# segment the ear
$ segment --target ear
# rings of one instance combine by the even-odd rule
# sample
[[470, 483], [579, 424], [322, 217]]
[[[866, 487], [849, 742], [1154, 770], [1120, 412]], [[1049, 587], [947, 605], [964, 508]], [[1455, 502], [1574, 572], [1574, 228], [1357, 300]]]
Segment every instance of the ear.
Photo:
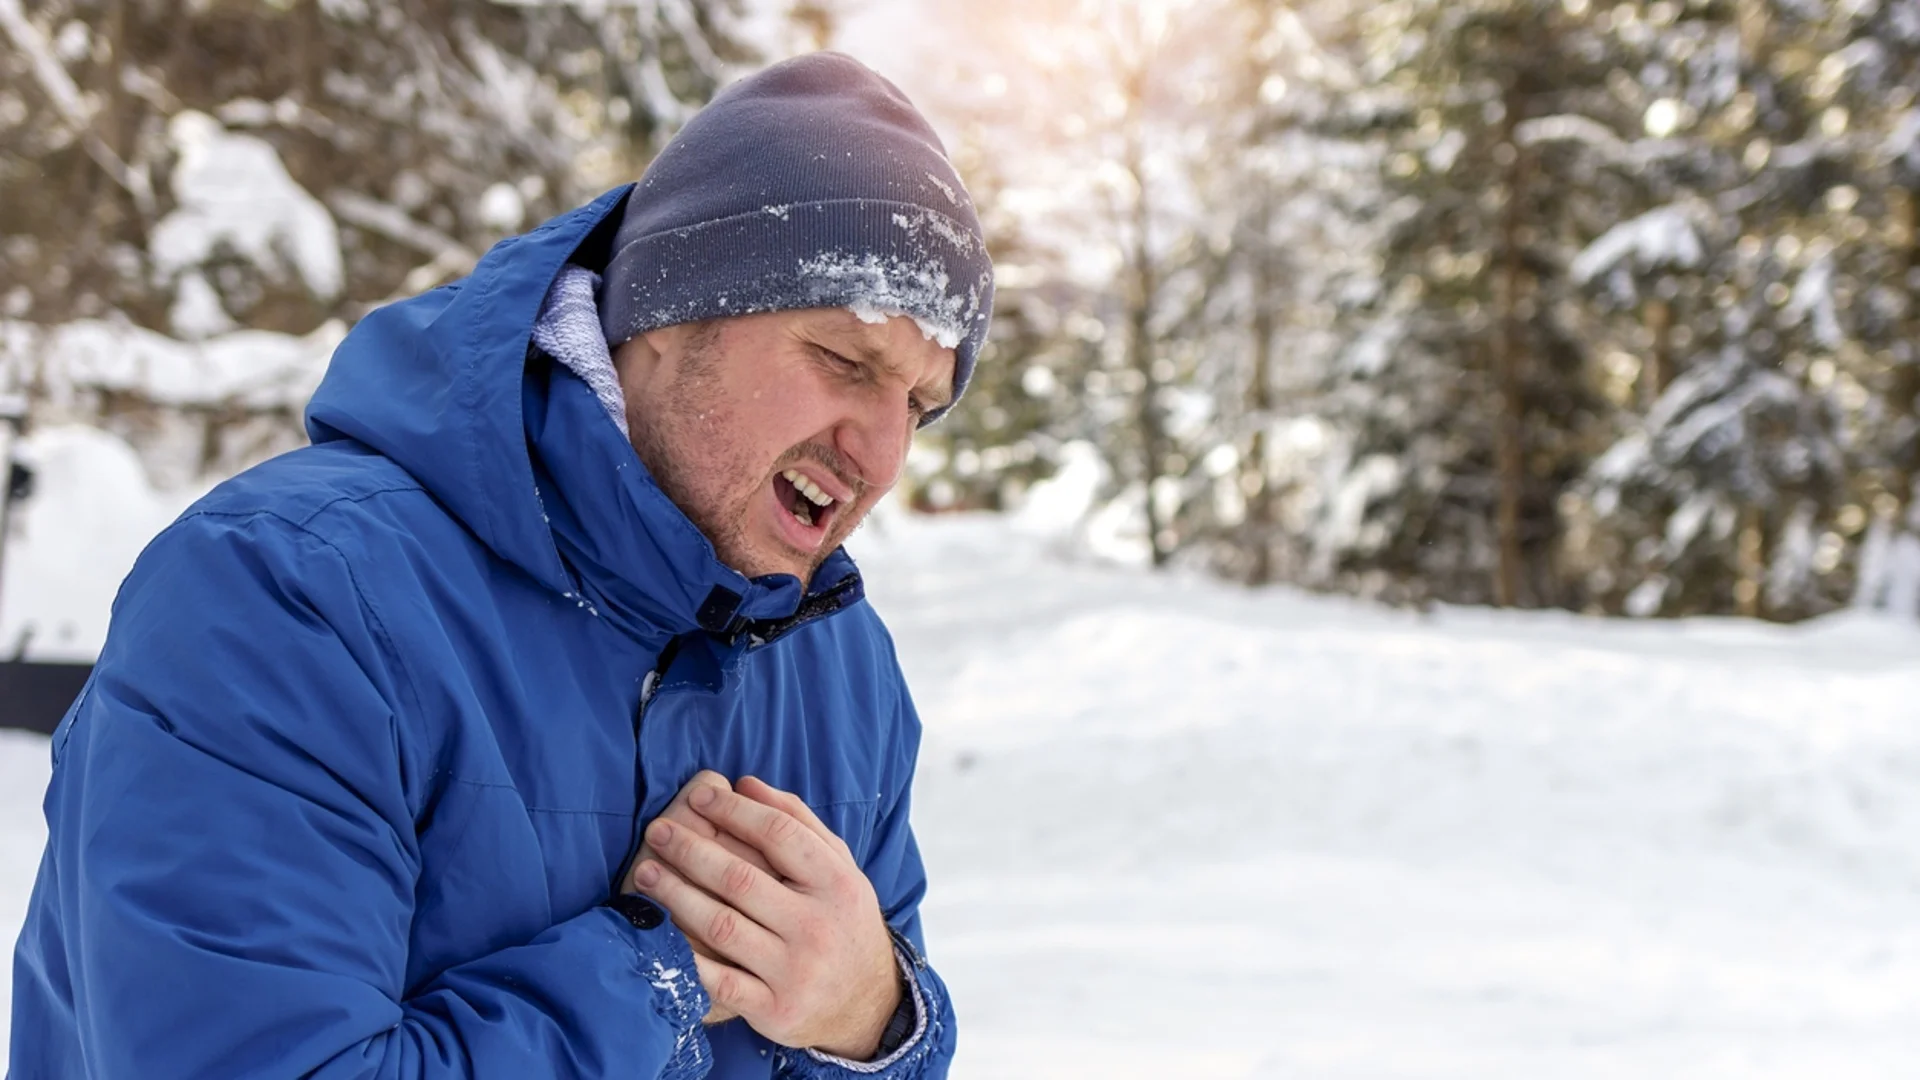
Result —
[[663, 347], [670, 348], [666, 328], [642, 333], [616, 347], [612, 357], [617, 377], [622, 387], [630, 393], [649, 382], [660, 365]]

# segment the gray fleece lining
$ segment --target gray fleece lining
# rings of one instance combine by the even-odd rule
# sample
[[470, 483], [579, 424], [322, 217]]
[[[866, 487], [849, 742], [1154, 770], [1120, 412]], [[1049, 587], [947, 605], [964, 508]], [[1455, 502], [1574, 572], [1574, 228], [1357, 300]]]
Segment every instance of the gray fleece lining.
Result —
[[532, 333], [533, 343], [585, 382], [623, 435], [630, 438], [625, 415], [625, 400], [602, 329], [595, 299], [599, 276], [579, 265], [567, 264], [550, 287]]

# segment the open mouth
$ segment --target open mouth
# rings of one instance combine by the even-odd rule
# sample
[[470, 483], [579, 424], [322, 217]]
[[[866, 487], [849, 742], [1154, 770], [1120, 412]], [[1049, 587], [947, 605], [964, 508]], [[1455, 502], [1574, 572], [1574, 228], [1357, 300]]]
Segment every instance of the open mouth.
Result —
[[800, 524], [810, 530], [824, 530], [838, 507], [836, 500], [822, 490], [799, 471], [790, 469], [778, 475], [774, 482], [776, 493], [782, 506]]

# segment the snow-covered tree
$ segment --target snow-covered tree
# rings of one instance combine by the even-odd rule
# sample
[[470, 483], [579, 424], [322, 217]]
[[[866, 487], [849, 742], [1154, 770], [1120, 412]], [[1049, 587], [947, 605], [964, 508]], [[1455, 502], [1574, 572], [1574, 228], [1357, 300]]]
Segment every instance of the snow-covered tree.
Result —
[[[727, 77], [760, 58], [745, 36], [741, 0], [660, 0], [624, 5], [336, 0], [181, 5], [150, 0], [0, 0], [0, 304], [9, 381], [35, 400], [35, 422], [95, 422], [134, 442], [164, 481], [220, 475], [300, 439], [296, 413], [341, 328], [376, 303], [459, 276], [493, 240], [638, 173], [655, 146]], [[296, 335], [298, 361], [274, 362], [284, 351], [242, 333]], [[226, 378], [168, 380], [164, 372], [206, 368]]]
[[1543, 0], [1399, 1], [1368, 12], [1369, 72], [1388, 97], [1393, 149], [1385, 161], [1391, 234], [1384, 252], [1384, 290], [1353, 336], [1340, 379], [1337, 412], [1343, 459], [1330, 486], [1329, 510], [1342, 525], [1324, 532], [1317, 557], [1355, 587], [1412, 591], [1459, 602], [1537, 605], [1573, 603], [1555, 569], [1559, 499], [1589, 459], [1600, 412], [1564, 254], [1588, 221], [1605, 215], [1608, 184], [1580, 182], [1579, 159], [1557, 142], [1534, 137], [1543, 123], [1602, 111], [1608, 55], [1577, 6]]

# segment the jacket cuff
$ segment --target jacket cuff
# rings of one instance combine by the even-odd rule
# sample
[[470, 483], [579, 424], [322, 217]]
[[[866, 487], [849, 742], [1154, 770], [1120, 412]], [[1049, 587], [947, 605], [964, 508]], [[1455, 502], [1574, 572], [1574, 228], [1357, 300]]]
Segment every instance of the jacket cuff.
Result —
[[710, 998], [701, 984], [690, 943], [683, 933], [665, 919], [646, 927], [615, 907], [607, 907], [604, 914], [626, 931], [624, 937], [634, 948], [639, 973], [652, 987], [651, 1003], [655, 1012], [674, 1033], [674, 1049], [659, 1075], [660, 1080], [694, 1080], [706, 1076], [712, 1065], [711, 1050], [702, 1020], [710, 1010]]
[[876, 1077], [882, 1080], [906, 1080], [919, 1076], [938, 1040], [930, 1029], [941, 1014], [938, 984], [931, 978], [924, 959], [910, 941], [892, 929], [895, 956], [903, 977], [904, 991], [910, 995], [915, 1015], [913, 1033], [889, 1055], [871, 1062], [858, 1062], [810, 1049], [782, 1051], [776, 1073], [802, 1080], [847, 1080], [851, 1077]]

